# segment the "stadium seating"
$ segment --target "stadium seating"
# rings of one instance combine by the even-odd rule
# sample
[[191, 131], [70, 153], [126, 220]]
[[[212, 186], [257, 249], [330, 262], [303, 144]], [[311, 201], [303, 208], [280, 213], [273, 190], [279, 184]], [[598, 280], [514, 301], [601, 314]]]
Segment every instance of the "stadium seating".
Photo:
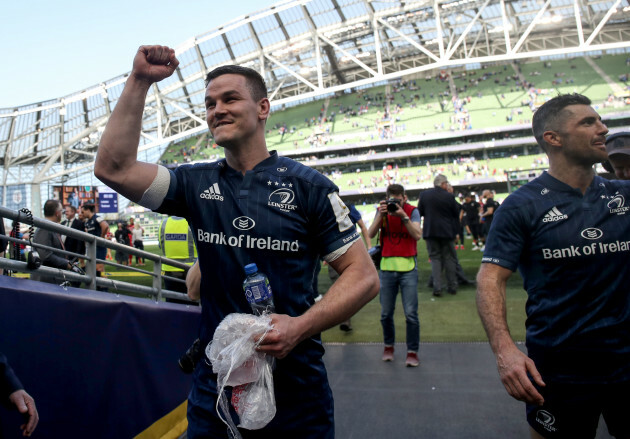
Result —
[[[301, 150], [310, 150], [337, 145], [351, 145], [363, 142], [382, 142], [374, 147], [378, 151], [385, 151], [391, 138], [399, 141], [408, 137], [442, 132], [450, 134], [461, 132], [464, 136], [469, 129], [487, 129], [500, 130], [507, 126], [530, 125], [534, 108], [558, 93], [578, 92], [587, 95], [593, 100], [595, 108], [603, 115], [621, 110], [626, 104], [618, 97], [620, 89], [628, 95], [627, 55], [605, 55], [589, 59], [581, 57], [485, 66], [472, 70], [461, 68], [444, 71], [426, 72], [413, 79], [395, 81], [359, 90], [355, 90], [281, 109], [275, 109], [267, 123], [267, 142], [269, 149], [291, 154]], [[162, 157], [162, 163], [180, 163], [189, 161], [210, 160], [222, 157], [224, 152], [204, 134], [170, 146]], [[333, 179], [342, 191], [372, 185], [371, 179], [382, 177], [382, 170], [375, 164], [374, 172], [352, 163], [353, 153], [336, 150], [330, 157], [348, 156], [350, 164], [319, 169]], [[514, 158], [515, 148], [492, 155], [487, 163], [489, 173], [502, 176], [504, 170], [528, 168], [540, 155]], [[428, 170], [421, 164], [427, 159], [418, 159], [413, 167], [405, 163], [399, 163], [402, 181], [413, 183], [430, 180]], [[450, 166], [439, 165], [446, 175], [455, 180], [459, 177]], [[540, 153], [535, 147], [529, 153]], [[524, 151], [518, 150], [516, 155], [522, 155]]]

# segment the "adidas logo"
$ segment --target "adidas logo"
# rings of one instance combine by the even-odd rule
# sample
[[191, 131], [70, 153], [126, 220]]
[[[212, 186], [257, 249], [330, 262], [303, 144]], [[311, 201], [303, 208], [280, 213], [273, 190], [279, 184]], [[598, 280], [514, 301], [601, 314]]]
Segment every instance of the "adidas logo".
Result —
[[215, 183], [199, 195], [203, 199], [214, 200], [223, 201], [224, 197], [222, 196], [219, 188], [218, 183]]
[[558, 207], [554, 207], [543, 217], [543, 222], [554, 222], [566, 219], [568, 219], [568, 215], [564, 214], [561, 213], [557, 208]]

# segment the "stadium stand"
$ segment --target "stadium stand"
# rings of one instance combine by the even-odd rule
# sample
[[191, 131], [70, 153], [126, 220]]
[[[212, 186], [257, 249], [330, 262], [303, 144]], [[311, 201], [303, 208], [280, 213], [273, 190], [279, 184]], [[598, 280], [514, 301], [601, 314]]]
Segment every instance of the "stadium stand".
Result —
[[[487, 164], [489, 172], [473, 173], [465, 180], [473, 180], [477, 177], [492, 175], [501, 177], [504, 170], [523, 169], [539, 157], [525, 158], [522, 163], [515, 162], [519, 156], [539, 153], [529, 131], [532, 111], [547, 98], [559, 92], [587, 92], [602, 115], [619, 112], [628, 105], [623, 98], [615, 97], [615, 91], [627, 86], [623, 71], [627, 58], [623, 55], [607, 55], [590, 58], [572, 58], [543, 61], [503, 63], [474, 70], [458, 69], [433, 71], [415, 79], [392, 81], [388, 84], [340, 93], [315, 101], [276, 110], [270, 119], [267, 140], [270, 148], [309, 164], [335, 180], [342, 190], [381, 186], [383, 179], [378, 175], [383, 164], [377, 163], [367, 166], [364, 159], [359, 164], [351, 146], [357, 143], [382, 142], [366, 152], [371, 155], [385, 148], [389, 151], [399, 139], [431, 133], [453, 133], [465, 136], [475, 128], [493, 128], [492, 140], [501, 136], [504, 127], [526, 125], [521, 135], [525, 140], [522, 148], [504, 148], [481, 156], [473, 150], [456, 158], [436, 156], [415, 160], [440, 164], [469, 157], [479, 160], [490, 160]], [[405, 169], [403, 182], [421, 182], [429, 179], [430, 171], [401, 160], [398, 166]], [[162, 163], [170, 163], [178, 151], [190, 151], [194, 138], [170, 147], [162, 158]], [[326, 166], [313, 161], [323, 158], [337, 158], [336, 167]], [[338, 146], [334, 154], [321, 155], [313, 150]], [[185, 161], [208, 160], [195, 153], [194, 148]], [[507, 157], [513, 163], [502, 162], [492, 163], [496, 157]], [[452, 179], [461, 174], [441, 167]], [[444, 145], [446, 138], [436, 137], [435, 143]], [[301, 149], [316, 153], [298, 156]], [[505, 136], [514, 134], [506, 131]]]

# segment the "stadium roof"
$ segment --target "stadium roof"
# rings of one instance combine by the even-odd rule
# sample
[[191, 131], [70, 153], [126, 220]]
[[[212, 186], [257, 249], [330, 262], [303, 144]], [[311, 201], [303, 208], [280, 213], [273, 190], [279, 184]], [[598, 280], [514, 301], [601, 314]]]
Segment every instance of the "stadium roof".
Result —
[[[153, 86], [147, 98], [141, 136], [140, 155], [141, 160], [156, 162], [167, 144], [206, 130], [204, 103], [204, 76], [210, 70], [222, 64], [238, 64], [251, 67], [262, 73], [268, 85], [273, 108], [334, 93], [432, 70], [548, 56], [572, 56], [630, 48], [630, 7], [627, 0], [415, 0], [293, 0], [280, 2], [269, 8], [237, 19], [204, 34], [191, 38], [176, 49], [180, 64], [173, 76]], [[75, 180], [92, 173], [93, 162], [101, 133], [123, 89], [128, 72], [87, 89], [55, 99], [14, 108], [0, 109], [0, 162], [2, 166], [0, 185]]]

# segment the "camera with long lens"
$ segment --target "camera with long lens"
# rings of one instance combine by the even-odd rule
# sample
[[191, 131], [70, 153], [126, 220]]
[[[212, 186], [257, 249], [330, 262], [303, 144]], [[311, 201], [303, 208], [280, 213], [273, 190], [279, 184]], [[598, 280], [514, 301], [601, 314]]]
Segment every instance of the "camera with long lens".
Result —
[[197, 364], [201, 357], [200, 339], [196, 339], [194, 342], [179, 360], [178, 364], [180, 368], [184, 373], [189, 374], [193, 372]]
[[388, 199], [386, 203], [387, 205], [387, 212], [392, 213], [396, 212], [401, 204], [400, 200], [397, 199], [392, 197]]

